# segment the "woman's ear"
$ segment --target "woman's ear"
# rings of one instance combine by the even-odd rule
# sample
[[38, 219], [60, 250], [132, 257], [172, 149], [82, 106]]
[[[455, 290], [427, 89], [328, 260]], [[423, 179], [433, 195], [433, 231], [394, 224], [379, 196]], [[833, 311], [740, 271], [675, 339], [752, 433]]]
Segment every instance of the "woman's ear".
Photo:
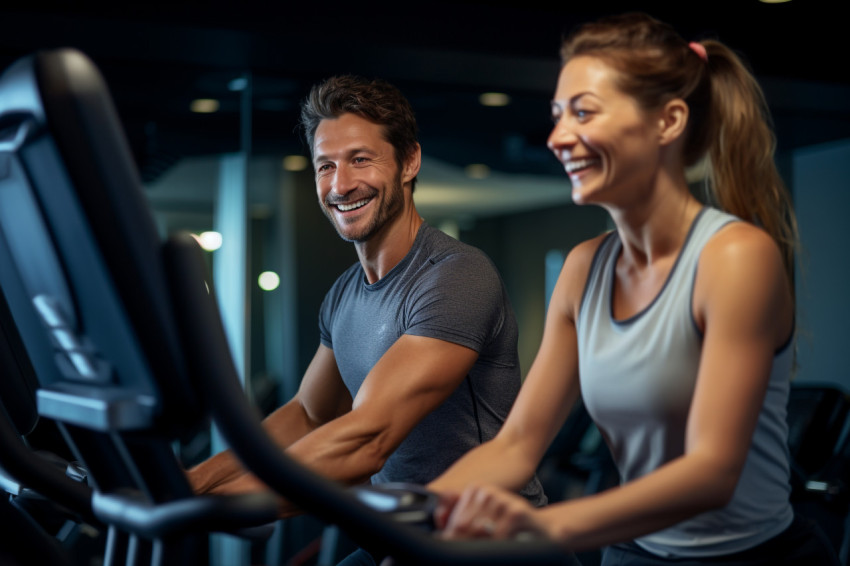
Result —
[[659, 142], [663, 145], [668, 145], [681, 138], [687, 126], [689, 115], [689, 109], [687, 104], [682, 99], [676, 98], [666, 103], [660, 111], [658, 118], [659, 130]]

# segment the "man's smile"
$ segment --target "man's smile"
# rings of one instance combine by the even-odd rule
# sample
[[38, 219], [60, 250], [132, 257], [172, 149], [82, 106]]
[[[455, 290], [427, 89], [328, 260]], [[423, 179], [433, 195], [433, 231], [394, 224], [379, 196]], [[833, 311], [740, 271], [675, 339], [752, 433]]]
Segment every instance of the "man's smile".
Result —
[[371, 201], [371, 198], [366, 198], [350, 203], [342, 203], [334, 204], [330, 205], [335, 207], [342, 212], [346, 212], [358, 209], [367, 204]]

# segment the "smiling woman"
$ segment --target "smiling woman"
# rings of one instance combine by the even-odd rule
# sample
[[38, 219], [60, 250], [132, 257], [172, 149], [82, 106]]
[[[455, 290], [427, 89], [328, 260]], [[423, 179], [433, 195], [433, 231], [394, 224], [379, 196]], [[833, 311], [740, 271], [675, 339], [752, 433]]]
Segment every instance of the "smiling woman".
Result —
[[605, 197], [593, 193], [603, 189], [610, 199], [618, 189], [622, 198], [643, 198], [633, 189], [648, 186], [649, 179], [659, 168], [659, 159], [672, 153], [656, 151], [653, 142], [661, 133], [659, 126], [683, 127], [687, 115], [680, 105], [665, 117], [659, 112], [645, 112], [632, 97], [620, 91], [616, 85], [617, 73], [600, 59], [591, 57], [576, 57], [562, 71], [552, 106], [552, 112], [556, 125], [549, 138], [549, 147], [561, 160], [572, 184], [572, 199], [578, 204], [602, 203]]
[[[773, 139], [761, 90], [735, 54], [719, 42], [688, 43], [669, 26], [639, 13], [587, 23], [566, 39], [552, 109], [555, 124], [547, 142], [571, 179], [575, 203], [599, 205], [608, 211], [617, 229], [577, 245], [567, 256], [550, 300], [542, 343], [510, 416], [495, 439], [470, 452], [430, 485], [445, 496], [437, 518], [449, 537], [510, 538], [529, 531], [552, 539], [573, 550], [604, 549], [603, 566], [734, 564], [740, 566], [791, 564], [838, 564], [829, 543], [814, 524], [795, 516], [791, 507], [785, 414], [794, 354], [793, 262], [796, 233], [793, 211], [772, 159]], [[516, 490], [536, 467], [579, 395], [610, 449], [621, 476], [621, 485], [605, 492], [536, 509], [506, 490]], [[701, 203], [689, 190], [684, 170], [709, 153], [712, 202]]]

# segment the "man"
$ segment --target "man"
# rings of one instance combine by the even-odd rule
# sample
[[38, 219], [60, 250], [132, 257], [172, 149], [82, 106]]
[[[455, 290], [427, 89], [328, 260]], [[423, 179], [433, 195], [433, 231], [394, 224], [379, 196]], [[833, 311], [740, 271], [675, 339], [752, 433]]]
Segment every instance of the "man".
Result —
[[[413, 192], [421, 160], [415, 118], [408, 102], [396, 88], [384, 82], [343, 75], [315, 86], [302, 106], [302, 124], [312, 154], [320, 206], [342, 238], [354, 244], [359, 260], [340, 276], [327, 295], [320, 310], [321, 342], [294, 398], [267, 417], [263, 426], [288, 454], [317, 473], [347, 484], [400, 481], [427, 484], [469, 449], [493, 437], [505, 419], [520, 387], [516, 322], [499, 275], [485, 254], [425, 224], [414, 206]], [[195, 467], [188, 476], [198, 492], [231, 493], [263, 489], [261, 482], [243, 470], [231, 452], [224, 452]], [[524, 492], [536, 504], [546, 503], [539, 483], [534, 477]]]

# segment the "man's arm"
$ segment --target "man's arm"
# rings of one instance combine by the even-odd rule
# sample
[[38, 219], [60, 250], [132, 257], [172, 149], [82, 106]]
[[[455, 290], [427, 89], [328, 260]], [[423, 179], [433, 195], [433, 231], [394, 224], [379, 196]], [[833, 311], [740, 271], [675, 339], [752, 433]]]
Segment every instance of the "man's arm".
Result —
[[421, 420], [446, 400], [461, 383], [476, 361], [479, 354], [472, 349], [439, 339], [404, 334], [387, 351], [369, 373], [354, 400], [351, 411], [317, 428], [290, 446], [287, 452], [304, 465], [325, 476], [349, 484], [363, 483], [382, 468], [385, 461]]
[[[270, 414], [263, 422], [264, 429], [279, 446], [286, 448], [321, 425], [332, 420], [351, 409], [351, 397], [340, 376], [332, 350], [320, 345], [303, 378], [298, 392], [293, 399]], [[240, 462], [230, 450], [226, 450], [197, 465], [187, 473], [194, 491], [201, 493], [229, 493], [261, 489], [262, 484], [251, 476], [247, 476]]]
[[[478, 354], [472, 349], [442, 340], [403, 334], [370, 371], [352, 405], [333, 360], [334, 379], [327, 379], [331, 371], [324, 365], [333, 359], [332, 351], [322, 346], [310, 366], [297, 396], [266, 419], [264, 426], [279, 445], [286, 448], [289, 455], [321, 475], [348, 484], [363, 483], [380, 470], [388, 457], [418, 423], [452, 394], [474, 365]], [[193, 485], [200, 491], [218, 493], [235, 493], [262, 490], [264, 485], [252, 475], [245, 474], [236, 458], [228, 451], [210, 459], [189, 472]], [[346, 392], [344, 397], [339, 390], [340, 386]]]

